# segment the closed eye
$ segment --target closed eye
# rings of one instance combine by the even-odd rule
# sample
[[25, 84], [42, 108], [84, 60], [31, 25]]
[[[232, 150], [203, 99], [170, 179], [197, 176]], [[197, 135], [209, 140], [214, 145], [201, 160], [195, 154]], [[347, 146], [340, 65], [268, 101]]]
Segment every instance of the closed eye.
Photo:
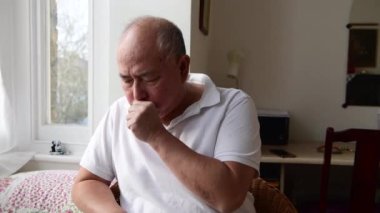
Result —
[[148, 83], [150, 83], [158, 81], [160, 78], [159, 76], [154, 76], [156, 77], [149, 77], [148, 79], [148, 77], [144, 79], [143, 80]]
[[123, 82], [128, 84], [133, 83], [133, 78], [126, 76], [120, 75], [120, 79], [121, 78]]
[[129, 79], [123, 79], [123, 82], [128, 84], [132, 84], [133, 83], [133, 79], [131, 78], [127, 78]]

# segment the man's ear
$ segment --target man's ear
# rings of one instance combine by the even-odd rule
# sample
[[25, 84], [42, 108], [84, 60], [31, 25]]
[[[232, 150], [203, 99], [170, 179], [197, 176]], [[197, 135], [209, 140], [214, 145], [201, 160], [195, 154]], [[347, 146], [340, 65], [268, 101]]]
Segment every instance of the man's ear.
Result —
[[179, 68], [181, 75], [182, 81], [185, 82], [187, 80], [189, 72], [190, 58], [188, 55], [185, 55], [181, 56], [181, 57], [179, 61]]

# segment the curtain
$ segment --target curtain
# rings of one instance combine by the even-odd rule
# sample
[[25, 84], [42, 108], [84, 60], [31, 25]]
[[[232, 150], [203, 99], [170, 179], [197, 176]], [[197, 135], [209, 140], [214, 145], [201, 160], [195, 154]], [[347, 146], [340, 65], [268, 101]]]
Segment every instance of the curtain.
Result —
[[13, 114], [6, 88], [4, 84], [5, 81], [3, 80], [4, 74], [1, 65], [1, 61], [0, 63], [0, 154], [4, 153], [9, 151], [16, 146], [16, 142], [12, 139], [12, 132], [11, 134], [13, 119], [12, 121], [13, 115]]

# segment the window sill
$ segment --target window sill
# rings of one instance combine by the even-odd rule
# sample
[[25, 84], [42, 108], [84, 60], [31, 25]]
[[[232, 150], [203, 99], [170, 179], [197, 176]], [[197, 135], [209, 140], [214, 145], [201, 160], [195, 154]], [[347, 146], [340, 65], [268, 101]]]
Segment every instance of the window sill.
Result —
[[37, 155], [36, 153], [32, 159], [32, 160], [40, 162], [46, 162], [63, 163], [79, 163], [81, 158], [81, 156], [77, 155], [58, 155], [42, 154], [38, 153]]
[[53, 155], [42, 153], [36, 153], [30, 161], [23, 166], [18, 172], [24, 172], [42, 170], [77, 170], [80, 168], [79, 164], [81, 157], [81, 155]]
[[82, 156], [86, 147], [86, 144], [68, 144], [64, 143], [65, 148], [69, 154], [63, 155], [52, 155], [49, 153], [51, 148], [50, 143], [42, 141], [35, 141], [29, 145], [31, 146], [25, 147], [24, 146], [24, 150], [19, 151], [35, 152], [35, 153], [29, 162], [26, 163], [20, 170], [20, 172], [26, 171], [45, 170], [77, 170], [80, 168], [79, 164]]

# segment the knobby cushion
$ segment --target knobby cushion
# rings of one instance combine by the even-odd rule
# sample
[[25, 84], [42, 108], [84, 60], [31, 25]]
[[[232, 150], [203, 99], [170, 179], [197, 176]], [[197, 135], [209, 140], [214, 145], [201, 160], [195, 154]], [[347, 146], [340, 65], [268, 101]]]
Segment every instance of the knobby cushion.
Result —
[[0, 179], [0, 213], [5, 212], [58, 212], [71, 213], [80, 212], [72, 201], [71, 198], [71, 188], [77, 171], [65, 170], [46, 170], [42, 171], [37, 171], [20, 173]]

